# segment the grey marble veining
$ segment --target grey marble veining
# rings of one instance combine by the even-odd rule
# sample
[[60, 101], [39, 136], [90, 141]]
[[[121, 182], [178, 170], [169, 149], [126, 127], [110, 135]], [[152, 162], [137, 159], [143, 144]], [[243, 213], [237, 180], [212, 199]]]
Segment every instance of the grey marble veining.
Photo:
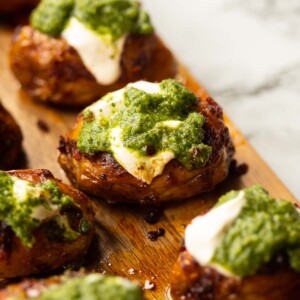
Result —
[[159, 33], [178, 57], [183, 61], [197, 78], [204, 84], [234, 122], [242, 131], [256, 149], [296, 197], [300, 200], [300, 176], [298, 170], [300, 166], [300, 11], [300, 0], [294, 0], [156, 0], [143, 0], [144, 7], [150, 12], [153, 21]]

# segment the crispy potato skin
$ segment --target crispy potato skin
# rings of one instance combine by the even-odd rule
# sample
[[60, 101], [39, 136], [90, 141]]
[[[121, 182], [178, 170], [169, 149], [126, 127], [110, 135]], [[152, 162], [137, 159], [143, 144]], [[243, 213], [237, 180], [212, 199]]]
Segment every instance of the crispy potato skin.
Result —
[[0, 300], [9, 300], [30, 299], [35, 299], [36, 297], [41, 295], [43, 291], [44, 291], [48, 288], [60, 284], [61, 280], [59, 276], [55, 276], [45, 279], [26, 279], [20, 282], [20, 283], [8, 285], [7, 287], [1, 290], [0, 291]]
[[0, 169], [5, 170], [12, 168], [17, 160], [19, 155], [21, 151], [22, 135], [20, 128], [16, 122], [10, 114], [4, 108], [0, 102]]
[[89, 246], [93, 236], [94, 214], [88, 198], [82, 193], [64, 184], [60, 181], [54, 178], [52, 174], [47, 170], [20, 170], [16, 171], [10, 171], [9, 174], [16, 176], [24, 180], [36, 183], [40, 183], [48, 179], [54, 179], [63, 192], [73, 198], [76, 203], [80, 206], [80, 210], [72, 212], [74, 220], [78, 227], [83, 217], [92, 225], [89, 232], [81, 235], [78, 239], [70, 242], [54, 240], [50, 241], [45, 234], [43, 224], [34, 231], [36, 241], [30, 249], [22, 244], [21, 240], [15, 236], [11, 229], [1, 222], [0, 231], [0, 278], [5, 279], [41, 273], [61, 267], [65, 264], [73, 261], [77, 258], [85, 254]]
[[18, 12], [24, 9], [32, 8], [38, 4], [39, 2], [39, 0], [12, 0], [6, 1], [4, 0], [0, 2], [0, 14], [3, 13], [11, 13]]
[[240, 280], [223, 276], [215, 270], [208, 267], [202, 267], [195, 261], [187, 251], [183, 251], [173, 269], [171, 280], [171, 295], [173, 300], [204, 300], [208, 299], [219, 300], [287, 300], [298, 299], [300, 291], [300, 275], [287, 266], [287, 261], [274, 262], [260, 271], [257, 275], [246, 277]]
[[67, 272], [60, 276], [52, 276], [47, 278], [37, 279], [33, 279], [31, 278], [25, 279], [20, 282], [15, 284], [11, 284], [5, 287], [4, 289], [0, 290], [0, 300], [19, 300], [20, 298], [25, 299], [35, 299], [39, 296], [46, 290], [54, 286], [60, 285], [64, 279], [66, 279], [86, 275], [81, 271], [77, 272]]
[[169, 50], [165, 47], [155, 34], [149, 36], [129, 35], [126, 41], [122, 55], [121, 62], [122, 73], [120, 78], [113, 84], [105, 86], [98, 84], [92, 74], [87, 70], [78, 54], [74, 48], [68, 45], [66, 41], [60, 38], [54, 38], [35, 30], [30, 26], [25, 26], [17, 29], [13, 37], [10, 55], [10, 64], [13, 72], [23, 88], [29, 96], [36, 100], [52, 103], [65, 106], [83, 106], [91, 103], [107, 93], [121, 88], [128, 83], [142, 79], [150, 81], [160, 81], [166, 78], [173, 78], [176, 74], [176, 65], [173, 57]]
[[173, 160], [167, 164], [162, 174], [156, 177], [149, 185], [137, 179], [126, 171], [109, 153], [101, 153], [92, 156], [80, 153], [76, 145], [80, 130], [82, 126], [82, 115], [79, 115], [77, 122], [69, 135], [60, 139], [60, 155], [58, 161], [72, 183], [80, 189], [92, 195], [104, 198], [110, 202], [127, 202], [138, 203], [148, 205], [154, 205], [164, 202], [181, 200], [206, 191], [213, 189], [216, 185], [227, 177], [229, 167], [234, 151], [227, 127], [224, 124], [222, 110], [210, 97], [202, 101], [199, 102], [199, 106], [195, 108], [204, 115], [206, 119], [204, 127], [205, 131], [205, 138], [204, 143], [212, 146], [213, 152], [209, 161], [205, 167], [189, 171], [180, 163], [176, 160]]

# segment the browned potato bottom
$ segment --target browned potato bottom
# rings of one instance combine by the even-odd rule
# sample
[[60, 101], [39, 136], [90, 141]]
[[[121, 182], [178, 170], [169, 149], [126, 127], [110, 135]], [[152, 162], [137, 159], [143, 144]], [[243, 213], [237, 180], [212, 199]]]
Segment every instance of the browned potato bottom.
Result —
[[4, 108], [0, 102], [0, 169], [5, 170], [12, 168], [15, 164], [21, 151], [22, 135], [21, 131], [18, 125], [11, 115]]
[[92, 239], [94, 231], [94, 213], [89, 200], [84, 194], [77, 190], [68, 186], [60, 181], [54, 178], [52, 174], [47, 170], [20, 170], [16, 171], [10, 171], [9, 174], [34, 183], [39, 183], [49, 179], [55, 180], [62, 192], [71, 197], [80, 208], [73, 211], [69, 212], [72, 216], [72, 223], [79, 225], [83, 218], [89, 222], [92, 226], [88, 232], [79, 236], [76, 240], [69, 242], [62, 240], [48, 240], [44, 231], [44, 222], [33, 233], [36, 240], [31, 249], [24, 246], [22, 242], [4, 222], [0, 222], [0, 279], [5, 279], [41, 273], [55, 269], [73, 261], [86, 253]]
[[171, 278], [171, 295], [173, 300], [194, 300], [203, 299], [226, 300], [289, 300], [298, 299], [300, 294], [300, 275], [290, 268], [285, 258], [279, 256], [261, 270], [257, 275], [246, 277], [240, 280], [223, 276], [214, 269], [200, 266], [191, 256], [186, 250], [180, 256], [174, 267]]
[[61, 138], [59, 149], [60, 151], [59, 162], [62, 167], [73, 184], [81, 190], [98, 197], [102, 197], [111, 202], [124, 202], [139, 203], [145, 205], [154, 205], [163, 202], [181, 200], [211, 190], [219, 183], [227, 177], [234, 150], [229, 134], [228, 129], [224, 124], [222, 110], [218, 104], [210, 98], [200, 100], [197, 110], [203, 114], [206, 119], [204, 127], [205, 133], [204, 143], [211, 146], [213, 150], [212, 154], [206, 166], [202, 168], [189, 171], [180, 163], [175, 159], [167, 164], [162, 174], [156, 177], [149, 185], [136, 178], [130, 174], [108, 153], [100, 153], [96, 155], [88, 155], [81, 153], [77, 147], [77, 141], [82, 124], [82, 115], [79, 116], [76, 125], [68, 136]]

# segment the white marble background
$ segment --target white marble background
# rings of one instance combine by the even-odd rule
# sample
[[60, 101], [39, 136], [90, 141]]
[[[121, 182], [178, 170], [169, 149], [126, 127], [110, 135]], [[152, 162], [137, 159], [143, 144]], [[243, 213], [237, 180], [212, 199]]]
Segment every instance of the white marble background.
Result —
[[223, 108], [237, 126], [295, 196], [300, 200], [300, 178], [299, 174], [300, 160], [300, 9], [300, 0], [142, 0], [144, 7], [149, 11], [158, 32], [177, 56], [184, 62], [199, 81], [201, 81]]

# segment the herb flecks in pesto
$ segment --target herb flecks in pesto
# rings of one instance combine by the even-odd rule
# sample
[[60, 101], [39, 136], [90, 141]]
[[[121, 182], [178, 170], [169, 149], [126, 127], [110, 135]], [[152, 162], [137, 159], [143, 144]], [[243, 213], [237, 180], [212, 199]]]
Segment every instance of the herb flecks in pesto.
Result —
[[10, 227], [17, 237], [19, 237], [25, 246], [31, 247], [35, 241], [33, 234], [33, 231], [40, 226], [44, 218], [50, 218], [59, 227], [62, 237], [66, 240], [74, 240], [80, 235], [70, 227], [66, 216], [60, 216], [60, 210], [70, 207], [77, 206], [72, 198], [64, 194], [59, 188], [55, 181], [51, 180], [46, 180], [41, 183], [35, 184], [10, 175], [3, 171], [0, 171], [0, 220], [4, 222]]
[[[284, 200], [272, 198], [264, 189], [259, 186], [255, 186], [244, 190], [246, 199], [246, 202], [234, 223], [227, 231], [220, 244], [215, 251], [212, 262], [220, 265], [231, 273], [241, 277], [252, 275], [256, 274], [263, 265], [269, 262], [277, 254], [281, 251], [284, 251], [290, 256], [290, 266], [300, 273], [300, 216], [299, 212], [291, 202]], [[220, 198], [218, 205], [220, 205], [236, 197], [238, 192], [231, 192]]]
[[104, 276], [101, 274], [89, 274], [89, 275], [73, 278], [63, 278], [62, 283], [59, 285], [51, 287], [40, 296], [37, 300], [54, 300], [58, 299], [71, 300], [84, 300], [88, 299], [93, 300], [110, 300], [114, 299], [123, 300], [140, 300], [144, 299], [142, 291], [138, 284], [127, 279], [119, 277], [108, 276]]
[[75, 0], [75, 5], [74, 16], [81, 22], [96, 32], [101, 35], [108, 35], [112, 36], [113, 40], [116, 40], [125, 34], [131, 32], [141, 34], [149, 34], [153, 32], [153, 28], [148, 15], [140, 9], [138, 2], [134, 0]]
[[138, 2], [134, 0], [42, 0], [39, 6], [34, 11], [31, 16], [31, 25], [36, 29], [40, 31], [53, 36], [57, 36], [62, 32], [70, 18], [74, 17], [87, 27], [102, 36], [110, 36], [112, 41], [116, 40], [125, 34], [130, 33], [136, 33], [144, 35], [152, 34], [153, 30], [148, 14], [140, 9]]
[[73, 10], [74, 6], [74, 0], [42, 0], [38, 7], [32, 12], [30, 19], [31, 25], [36, 29], [42, 32], [52, 36], [58, 36], [63, 30]]
[[[195, 95], [181, 84], [175, 80], [166, 80], [159, 83], [160, 92], [151, 94], [131, 86], [127, 86], [124, 90], [123, 97], [123, 102], [118, 101], [114, 106], [108, 108], [109, 112], [110, 118], [102, 117], [103, 113], [99, 112], [99, 115], [95, 118], [86, 118], [86, 116], [90, 116], [89, 107], [84, 114], [84, 122], [79, 137], [77, 145], [81, 152], [91, 154], [96, 154], [100, 152], [111, 152], [111, 131], [115, 128], [122, 128], [122, 144], [127, 148], [137, 152], [142, 156], [148, 156], [156, 153], [160, 151], [172, 151], [177, 159], [188, 169], [200, 168], [206, 164], [211, 154], [212, 150], [210, 146], [204, 144], [204, 132], [203, 127], [205, 120], [204, 116], [191, 108], [198, 105], [198, 101]], [[110, 101], [111, 93], [98, 101]]]

